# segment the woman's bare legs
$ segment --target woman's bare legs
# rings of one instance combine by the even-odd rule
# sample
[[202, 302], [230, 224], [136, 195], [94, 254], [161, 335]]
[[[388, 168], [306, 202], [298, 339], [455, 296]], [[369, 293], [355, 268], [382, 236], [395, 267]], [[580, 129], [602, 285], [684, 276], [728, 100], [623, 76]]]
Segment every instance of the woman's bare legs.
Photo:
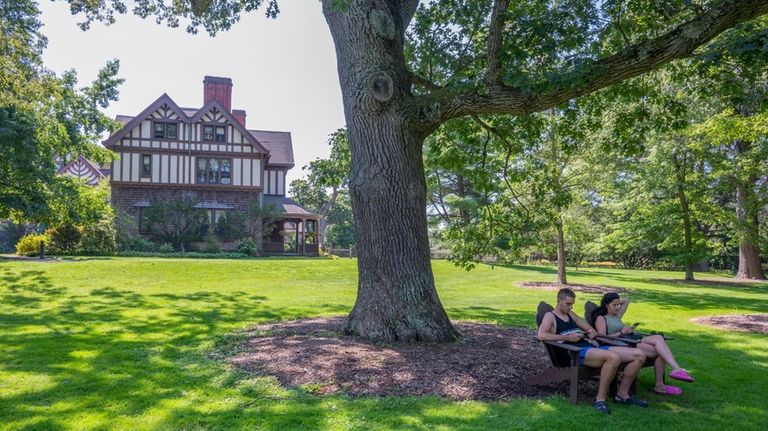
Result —
[[658, 356], [662, 358], [668, 364], [669, 364], [673, 371], [679, 369], [680, 367], [676, 361], [668, 345], [662, 336], [658, 335], [652, 335], [643, 337], [642, 341], [638, 346], [641, 350], [646, 351], [643, 345], [648, 345], [652, 346]]
[[656, 358], [654, 362], [655, 386], [655, 391], [666, 391], [666, 386], [664, 381], [666, 362], [657, 352], [654, 345], [643, 342], [642, 343], [638, 343], [637, 348], [641, 350], [649, 358]]
[[608, 351], [617, 353], [619, 355], [621, 362], [626, 363], [621, 381], [619, 386], [617, 389], [617, 395], [624, 399], [629, 397], [629, 390], [639, 371], [645, 361], [646, 357], [642, 350], [628, 347], [610, 347]]

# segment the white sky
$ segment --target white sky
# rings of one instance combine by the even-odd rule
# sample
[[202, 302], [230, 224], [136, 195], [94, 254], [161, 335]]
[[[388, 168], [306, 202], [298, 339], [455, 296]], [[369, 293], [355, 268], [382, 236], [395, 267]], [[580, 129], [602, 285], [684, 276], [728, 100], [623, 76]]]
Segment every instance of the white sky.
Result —
[[68, 2], [40, 0], [44, 35], [50, 40], [43, 56], [44, 64], [58, 74], [68, 69], [76, 69], [80, 86], [90, 85], [99, 70], [109, 59], [120, 59], [120, 77], [126, 80], [119, 88], [120, 98], [104, 111], [112, 118], [119, 114], [135, 116], [165, 92], [181, 107], [202, 107], [203, 90], [202, 82], [205, 75], [228, 77], [233, 81], [232, 108], [247, 110], [247, 125], [248, 129], [287, 131], [292, 132], [295, 166], [288, 174], [289, 181], [304, 176], [301, 167], [318, 157], [327, 157], [329, 153], [327, 142], [328, 135], [345, 124], [333, 44], [318, 1], [285, 0], [280, 3], [281, 12], [276, 20], [265, 18], [262, 10], [247, 14], [229, 30], [211, 38], [202, 28], [196, 36], [186, 33], [183, 22], [178, 29], [156, 24], [153, 19], [143, 20], [130, 14], [117, 16], [117, 23], [108, 27], [96, 22], [84, 33], [75, 24], [83, 19], [70, 15]]

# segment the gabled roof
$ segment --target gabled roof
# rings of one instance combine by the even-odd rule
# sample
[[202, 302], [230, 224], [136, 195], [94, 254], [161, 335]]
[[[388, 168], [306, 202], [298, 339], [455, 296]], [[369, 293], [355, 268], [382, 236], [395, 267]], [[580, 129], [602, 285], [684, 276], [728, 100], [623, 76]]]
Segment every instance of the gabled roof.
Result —
[[182, 109], [165, 93], [151, 104], [142, 112], [128, 121], [124, 127], [104, 141], [103, 143], [105, 147], [109, 147], [124, 137], [144, 120], [148, 118], [151, 114], [163, 105], [164, 103], [169, 105], [172, 111], [176, 113], [180, 118], [184, 119], [188, 118]]
[[318, 215], [311, 212], [292, 199], [285, 196], [273, 195], [263, 195], [263, 205], [268, 206], [273, 206], [276, 210], [282, 214], [290, 216], [313, 216], [317, 217]]
[[269, 152], [270, 156], [267, 166], [290, 167], [294, 167], [294, 161], [291, 132], [270, 131], [248, 130]]
[[211, 100], [201, 108], [197, 112], [190, 120], [192, 122], [200, 121], [203, 115], [207, 114], [211, 109], [215, 108], [219, 110], [224, 116], [239, 132], [250, 140], [252, 145], [257, 152], [269, 155], [269, 150], [263, 146], [255, 136], [254, 136], [236, 119], [217, 102], [215, 100]]
[[95, 164], [81, 155], [78, 155], [78, 157], [60, 167], [57, 172], [59, 174], [67, 174], [86, 180], [87, 183], [91, 185], [97, 185], [105, 176], [101, 169]]

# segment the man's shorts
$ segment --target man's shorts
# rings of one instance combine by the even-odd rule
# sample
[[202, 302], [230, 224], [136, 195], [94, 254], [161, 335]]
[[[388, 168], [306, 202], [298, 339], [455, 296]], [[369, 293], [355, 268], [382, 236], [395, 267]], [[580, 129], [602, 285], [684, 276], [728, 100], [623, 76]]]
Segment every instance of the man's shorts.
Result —
[[603, 346], [593, 347], [589, 346], [591, 347], [586, 347], [579, 351], [579, 366], [583, 366], [585, 357], [588, 351], [595, 348], [605, 350], [609, 350], [610, 346]]

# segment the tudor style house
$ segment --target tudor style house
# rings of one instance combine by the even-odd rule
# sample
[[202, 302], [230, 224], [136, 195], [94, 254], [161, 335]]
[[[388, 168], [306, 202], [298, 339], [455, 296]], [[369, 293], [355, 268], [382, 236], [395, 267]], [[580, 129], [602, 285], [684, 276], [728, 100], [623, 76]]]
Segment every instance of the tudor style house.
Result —
[[262, 250], [266, 254], [318, 255], [317, 232], [319, 216], [311, 213], [286, 196], [286, 173], [294, 166], [292, 142], [290, 132], [250, 130], [246, 128], [246, 111], [231, 108], [232, 81], [228, 78], [206, 76], [203, 81], [204, 105], [199, 108], [181, 108], [165, 93], [135, 117], [118, 115], [116, 119], [125, 125], [104, 142], [104, 146], [117, 154], [117, 160], [112, 162], [110, 180], [112, 191], [112, 205], [134, 217], [141, 233], [142, 213], [155, 202], [189, 196], [208, 212], [211, 233], [219, 220], [229, 212], [242, 211], [248, 203], [256, 199], [266, 207], [275, 208], [282, 216], [272, 234], [262, 242]]

